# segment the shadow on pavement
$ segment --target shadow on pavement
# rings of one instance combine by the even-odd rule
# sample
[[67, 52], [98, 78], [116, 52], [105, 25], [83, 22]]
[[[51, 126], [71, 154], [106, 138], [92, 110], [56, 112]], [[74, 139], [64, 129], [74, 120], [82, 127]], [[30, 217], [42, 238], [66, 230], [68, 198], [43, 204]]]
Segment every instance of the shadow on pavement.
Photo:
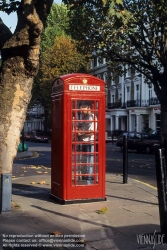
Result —
[[23, 196], [29, 198], [34, 198], [40, 200], [48, 201], [50, 202], [57, 203], [48, 197], [50, 197], [50, 188], [46, 188], [42, 186], [38, 187], [31, 185], [21, 184], [13, 183], [12, 186], [12, 194], [14, 195]]
[[141, 200], [127, 198], [126, 196], [126, 198], [112, 195], [105, 195], [108, 197], [120, 199], [132, 201], [146, 204], [155, 205], [157, 206], [159, 204], [151, 202], [149, 200], [149, 202]]
[[[12, 194], [22, 196], [29, 198], [33, 198], [41, 200], [43, 200], [58, 204], [57, 202], [52, 200], [50, 197], [50, 188], [40, 187], [33, 186], [31, 185], [13, 183], [12, 186]], [[156, 205], [157, 207], [157, 203], [152, 202], [148, 201], [148, 202], [143, 200], [133, 199], [131, 199], [127, 197], [116, 196], [107, 194], [107, 191], [106, 193], [106, 197], [116, 198], [119, 199], [131, 201], [135, 203], [136, 202], [137, 202], [145, 204]], [[112, 181], [109, 183], [120, 183], [118, 182], [112, 182]]]

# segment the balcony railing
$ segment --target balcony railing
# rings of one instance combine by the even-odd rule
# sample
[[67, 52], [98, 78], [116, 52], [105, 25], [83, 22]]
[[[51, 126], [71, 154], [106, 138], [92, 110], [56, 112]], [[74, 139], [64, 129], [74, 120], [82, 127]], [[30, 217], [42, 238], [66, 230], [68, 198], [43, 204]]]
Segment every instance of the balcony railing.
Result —
[[149, 105], [149, 100], [129, 100], [131, 101], [127, 101], [127, 107], [148, 107]]
[[150, 98], [149, 101], [150, 106], [151, 105], [155, 105], [160, 104], [160, 100], [159, 102], [158, 98]]
[[44, 118], [44, 114], [29, 114], [28, 117], [30, 119], [39, 119]]
[[158, 98], [151, 98], [147, 100], [133, 100], [127, 101], [127, 107], [147, 107], [151, 105], [155, 105], [160, 104], [160, 100], [159, 102]]
[[110, 109], [120, 108], [125, 109], [126, 107], [126, 103], [118, 102], [114, 102], [116, 103], [109, 103], [107, 104], [107, 108]]
[[109, 103], [107, 104], [107, 108], [110, 109], [120, 108], [125, 109], [127, 107], [147, 107], [151, 105], [155, 105], [160, 104], [160, 100], [159, 102], [158, 98], [149, 98], [151, 99], [143, 100], [131, 100], [123, 103], [121, 102]]

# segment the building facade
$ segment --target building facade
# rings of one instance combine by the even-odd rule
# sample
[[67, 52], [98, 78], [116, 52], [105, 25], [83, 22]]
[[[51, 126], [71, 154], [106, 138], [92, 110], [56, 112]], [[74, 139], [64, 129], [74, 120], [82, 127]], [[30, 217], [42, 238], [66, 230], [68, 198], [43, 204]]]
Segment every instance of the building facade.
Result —
[[128, 67], [126, 74], [113, 80], [111, 77], [111, 73], [108, 69], [104, 58], [100, 64], [98, 58], [99, 57], [94, 57], [91, 62], [91, 68], [89, 73], [105, 81], [106, 83], [106, 131], [108, 136], [114, 131], [134, 131], [141, 132], [150, 128], [153, 130], [159, 130], [160, 126], [160, 104], [158, 98], [157, 98], [152, 84], [146, 84], [143, 76], [139, 76], [139, 74], [131, 71]]
[[45, 120], [44, 111], [44, 107], [36, 105], [37, 106], [35, 106], [27, 111], [26, 119], [24, 125], [24, 132], [29, 132], [33, 130], [39, 130], [43, 131], [44, 129], [44, 118]]

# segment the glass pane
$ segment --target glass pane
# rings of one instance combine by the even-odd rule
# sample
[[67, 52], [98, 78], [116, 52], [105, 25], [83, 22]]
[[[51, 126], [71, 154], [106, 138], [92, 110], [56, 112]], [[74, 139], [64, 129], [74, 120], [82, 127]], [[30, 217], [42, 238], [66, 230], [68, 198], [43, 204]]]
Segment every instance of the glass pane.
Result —
[[133, 133], [129, 133], [129, 139], [134, 139], [135, 134]]
[[98, 110], [99, 109], [98, 105], [98, 101], [96, 101], [96, 109]]
[[141, 139], [141, 134], [136, 133], [135, 135], [135, 139]]
[[98, 179], [98, 175], [96, 174], [95, 163], [97, 164], [98, 162], [98, 147], [98, 114], [99, 102], [90, 100], [72, 100], [72, 165], [74, 166], [72, 172], [72, 185], [91, 185], [96, 184]]
[[[97, 142], [95, 145], [95, 151], [98, 152], [98, 148], [99, 146]], [[96, 141], [98, 141], [97, 139]]]
[[95, 176], [96, 182], [97, 185], [99, 182], [99, 175], [97, 175]]
[[98, 154], [96, 154], [95, 157], [95, 162], [98, 163]]

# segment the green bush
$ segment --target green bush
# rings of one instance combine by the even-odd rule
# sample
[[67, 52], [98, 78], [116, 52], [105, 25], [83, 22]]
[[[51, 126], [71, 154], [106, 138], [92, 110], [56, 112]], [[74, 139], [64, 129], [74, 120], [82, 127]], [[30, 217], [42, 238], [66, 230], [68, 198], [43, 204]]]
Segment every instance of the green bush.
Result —
[[152, 129], [146, 126], [144, 128], [143, 126], [142, 132], [149, 133], [154, 130], [152, 130]]

